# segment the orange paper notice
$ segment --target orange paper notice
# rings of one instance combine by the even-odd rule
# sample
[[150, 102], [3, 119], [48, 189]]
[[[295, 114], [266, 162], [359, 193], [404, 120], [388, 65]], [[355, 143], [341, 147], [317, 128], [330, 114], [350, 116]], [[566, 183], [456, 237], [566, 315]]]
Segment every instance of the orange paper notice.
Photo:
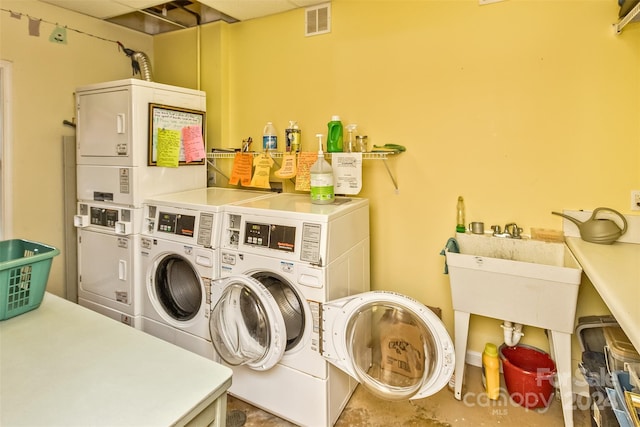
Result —
[[270, 155], [265, 153], [259, 156], [254, 159], [255, 170], [250, 185], [253, 187], [270, 189], [269, 177], [270, 175], [270, 170], [274, 162]]
[[295, 187], [295, 191], [310, 191], [310, 169], [316, 161], [318, 156], [316, 152], [300, 152], [298, 155], [297, 173]]
[[205, 152], [201, 126], [187, 126], [182, 128], [182, 137], [185, 159], [186, 162], [200, 161], [205, 158]]
[[250, 153], [243, 153], [239, 152], [235, 154], [230, 180], [229, 178], [229, 185], [237, 185], [239, 181], [242, 186], [249, 186], [251, 182], [251, 176], [253, 159], [253, 155]]
[[284, 154], [282, 160], [282, 167], [278, 170], [274, 172], [274, 176], [278, 178], [288, 179], [295, 177], [297, 172], [296, 163], [296, 157], [295, 153], [293, 154]]

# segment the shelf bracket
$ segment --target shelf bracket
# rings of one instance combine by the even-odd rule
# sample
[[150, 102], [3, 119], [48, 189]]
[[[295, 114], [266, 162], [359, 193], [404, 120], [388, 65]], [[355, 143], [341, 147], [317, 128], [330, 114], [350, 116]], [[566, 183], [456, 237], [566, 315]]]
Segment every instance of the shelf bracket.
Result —
[[399, 188], [396, 180], [387, 163], [387, 161], [386, 157], [382, 159], [384, 165], [394, 186], [396, 194], [399, 194]]
[[227, 175], [222, 172], [216, 165], [216, 164], [207, 158], [206, 160], [208, 165], [216, 172], [225, 178], [226, 178], [228, 182], [230, 179]]
[[640, 3], [638, 3], [622, 18], [615, 24], [613, 25], [615, 30], [616, 34], [620, 34], [626, 25], [632, 22], [636, 22], [640, 21]]

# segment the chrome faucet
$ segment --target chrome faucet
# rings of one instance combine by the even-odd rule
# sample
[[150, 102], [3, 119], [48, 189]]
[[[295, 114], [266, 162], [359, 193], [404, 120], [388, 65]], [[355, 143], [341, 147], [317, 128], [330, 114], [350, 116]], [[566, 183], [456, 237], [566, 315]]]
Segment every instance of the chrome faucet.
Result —
[[509, 237], [517, 239], [521, 239], [521, 234], [523, 230], [522, 228], [518, 227], [516, 223], [508, 223], [510, 224], [506, 224], [504, 229], [505, 233], [509, 234]]
[[491, 228], [493, 231], [493, 237], [503, 237], [508, 238], [521, 239], [521, 234], [523, 230], [522, 228], [518, 227], [516, 223], [507, 223], [504, 228], [504, 232], [501, 231], [501, 227], [498, 225], [492, 225]]

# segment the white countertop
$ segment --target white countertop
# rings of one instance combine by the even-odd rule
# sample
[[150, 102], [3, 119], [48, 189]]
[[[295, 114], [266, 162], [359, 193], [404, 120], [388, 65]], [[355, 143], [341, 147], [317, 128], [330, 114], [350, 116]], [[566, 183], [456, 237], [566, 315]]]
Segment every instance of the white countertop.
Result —
[[615, 242], [611, 245], [605, 245], [586, 242], [578, 237], [566, 237], [566, 243], [582, 266], [584, 271], [636, 349], [640, 351], [640, 244]]
[[231, 383], [232, 370], [221, 365], [48, 293], [38, 309], [0, 322], [0, 426], [26, 425], [31, 426], [155, 426], [184, 425], [226, 392]]

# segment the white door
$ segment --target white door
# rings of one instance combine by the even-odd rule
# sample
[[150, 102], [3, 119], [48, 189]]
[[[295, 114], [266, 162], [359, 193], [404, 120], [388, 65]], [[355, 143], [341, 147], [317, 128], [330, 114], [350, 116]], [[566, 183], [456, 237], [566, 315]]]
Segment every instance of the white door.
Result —
[[[386, 399], [394, 400], [423, 398], [437, 392], [447, 384], [454, 370], [455, 359], [453, 343], [440, 319], [424, 305], [404, 295], [380, 291], [364, 293], [325, 303], [322, 308], [322, 354], [325, 359], [350, 375], [375, 394]], [[219, 298], [214, 295], [210, 329], [215, 351], [230, 365], [246, 365], [257, 370], [266, 370], [277, 364], [284, 352], [284, 339], [287, 335], [282, 313], [272, 295], [259, 281], [247, 276], [233, 276], [220, 281], [225, 281]]]
[[12, 63], [4, 60], [0, 60], [0, 239], [4, 240], [12, 236], [12, 207], [11, 203], [12, 197], [12, 168], [11, 149], [13, 141], [12, 138], [12, 79]]
[[[129, 164], [128, 160], [122, 159], [130, 159], [131, 113], [131, 103], [128, 89], [91, 93], [82, 93], [78, 95], [77, 115], [78, 121], [77, 132], [78, 164], [96, 164], [97, 158], [110, 158], [117, 159], [115, 164], [123, 165]], [[147, 106], [140, 106], [141, 109]]]
[[426, 306], [406, 296], [392, 292], [372, 291], [331, 301], [323, 305], [322, 313], [323, 331], [323, 356], [330, 362], [347, 373], [376, 395], [385, 399], [396, 400], [424, 398], [441, 390], [449, 381], [455, 367], [455, 355], [452, 341], [442, 321]]
[[127, 314], [134, 315], [134, 298], [133, 279], [134, 239], [128, 236], [78, 229], [78, 270], [79, 284], [78, 289], [79, 297], [119, 310]]
[[[213, 282], [223, 282], [222, 286], [212, 285], [212, 309], [209, 326], [213, 345], [218, 355], [226, 362], [231, 365], [246, 365], [256, 370], [268, 370], [278, 363], [285, 351], [287, 334], [284, 319], [280, 310], [272, 295], [262, 283], [252, 277], [244, 276], [233, 276], [226, 279], [219, 279]], [[219, 294], [216, 289], [220, 290]]]

